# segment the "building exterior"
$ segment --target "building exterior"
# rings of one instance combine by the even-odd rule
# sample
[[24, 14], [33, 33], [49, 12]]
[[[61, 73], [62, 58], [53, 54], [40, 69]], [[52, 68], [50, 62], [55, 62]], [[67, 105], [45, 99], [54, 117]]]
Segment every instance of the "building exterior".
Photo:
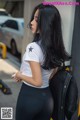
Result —
[[13, 17], [23, 17], [24, 11], [24, 0], [19, 0], [21, 1], [17, 0], [1, 0], [0, 3], [0, 8], [2, 8], [2, 7], [8, 11]]

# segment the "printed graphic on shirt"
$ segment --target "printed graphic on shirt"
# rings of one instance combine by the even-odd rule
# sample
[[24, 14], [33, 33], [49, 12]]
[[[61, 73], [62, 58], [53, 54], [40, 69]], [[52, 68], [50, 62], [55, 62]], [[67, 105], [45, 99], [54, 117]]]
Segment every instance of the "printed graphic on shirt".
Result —
[[29, 52], [32, 52], [33, 49], [30, 45]]

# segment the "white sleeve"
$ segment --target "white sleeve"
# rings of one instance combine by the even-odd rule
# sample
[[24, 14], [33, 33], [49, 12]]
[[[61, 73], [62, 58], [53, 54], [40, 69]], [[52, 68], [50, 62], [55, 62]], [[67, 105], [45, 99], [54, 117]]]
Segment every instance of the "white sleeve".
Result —
[[38, 45], [34, 43], [30, 43], [30, 45], [29, 43], [26, 49], [25, 55], [25, 59], [23, 60], [28, 61], [33, 61], [40, 62], [40, 49]]

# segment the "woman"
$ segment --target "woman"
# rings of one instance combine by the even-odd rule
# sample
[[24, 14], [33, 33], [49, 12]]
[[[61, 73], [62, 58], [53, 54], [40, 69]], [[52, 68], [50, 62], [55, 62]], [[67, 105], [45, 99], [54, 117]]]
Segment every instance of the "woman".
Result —
[[23, 82], [22, 85], [19, 95], [17, 103], [16, 112], [16, 120], [50, 120], [51, 115], [53, 107], [53, 103], [52, 96], [50, 92], [49, 85], [49, 79], [52, 73], [55, 73], [55, 69], [60, 66], [61, 66], [64, 61], [68, 59], [69, 56], [67, 54], [64, 47], [62, 36], [61, 25], [61, 21], [59, 12], [56, 7], [47, 5], [39, 4], [41, 5], [36, 6], [33, 12], [29, 25], [31, 30], [34, 35], [34, 39], [32, 43], [28, 44], [27, 48], [26, 46], [26, 51], [23, 57], [21, 68], [19, 72], [18, 72], [13, 76], [16, 81], [21, 81]]

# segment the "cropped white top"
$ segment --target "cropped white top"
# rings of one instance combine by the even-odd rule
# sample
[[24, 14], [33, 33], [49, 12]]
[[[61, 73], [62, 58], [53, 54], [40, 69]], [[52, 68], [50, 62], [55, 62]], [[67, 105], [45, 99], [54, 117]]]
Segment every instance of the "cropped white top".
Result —
[[[32, 72], [28, 61], [35, 61], [40, 63], [40, 65], [42, 65], [44, 61], [44, 57], [41, 47], [35, 42], [33, 42], [27, 45], [25, 53], [23, 57], [21, 66], [20, 70], [22, 73], [23, 74], [27, 76], [32, 77]], [[28, 85], [36, 88], [45, 88], [49, 86], [49, 78], [52, 72], [52, 70], [46, 70], [41, 67], [42, 77], [42, 79], [43, 83], [41, 87], [34, 86], [24, 81], [23, 82]]]

